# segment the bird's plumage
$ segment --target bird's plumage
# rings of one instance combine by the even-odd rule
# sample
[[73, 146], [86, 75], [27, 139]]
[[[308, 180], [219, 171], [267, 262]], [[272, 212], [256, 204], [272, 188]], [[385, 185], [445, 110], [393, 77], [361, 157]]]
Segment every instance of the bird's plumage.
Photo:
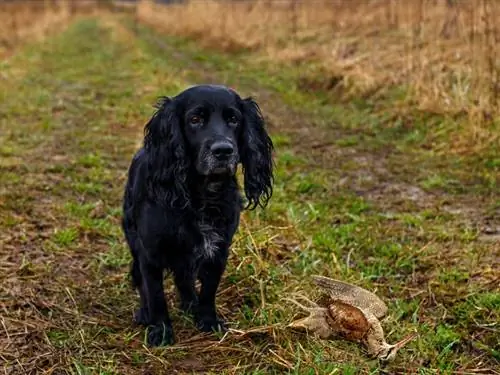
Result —
[[387, 314], [387, 305], [376, 295], [358, 286], [321, 276], [313, 276], [314, 283], [320, 287], [323, 294], [316, 303], [303, 296], [299, 297], [311, 306], [306, 306], [294, 300], [288, 299], [311, 315], [293, 322], [289, 326], [293, 328], [304, 328], [325, 339], [332, 337], [340, 337], [350, 341], [363, 343], [367, 348], [370, 355], [375, 356], [383, 360], [392, 360], [399, 349], [415, 338], [415, 334], [408, 336], [394, 345], [390, 345], [385, 341], [384, 332], [379, 319]]
[[332, 300], [339, 300], [349, 305], [357, 307], [357, 308], [369, 311], [378, 318], [385, 316], [388, 310], [387, 306], [378, 296], [371, 292], [358, 286], [341, 281], [318, 275], [313, 275], [312, 278], [314, 283], [321, 288], [323, 292], [327, 294]]

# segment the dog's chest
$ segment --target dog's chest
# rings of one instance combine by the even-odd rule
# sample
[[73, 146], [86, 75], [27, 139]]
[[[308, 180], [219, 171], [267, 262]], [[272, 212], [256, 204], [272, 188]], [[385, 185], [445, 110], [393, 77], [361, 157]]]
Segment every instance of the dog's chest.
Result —
[[197, 222], [197, 226], [202, 240], [196, 249], [200, 257], [207, 258], [213, 258], [217, 253], [224, 240], [222, 233], [224, 233], [222, 213], [217, 205], [215, 207], [209, 204], [202, 206], [198, 213]]
[[208, 218], [201, 216], [198, 220], [198, 227], [201, 235], [202, 241], [198, 248], [199, 255], [204, 258], [213, 258], [217, 254], [218, 250], [221, 245], [223, 241], [223, 236], [219, 233], [220, 229], [216, 228], [212, 222]]
[[222, 246], [227, 246], [226, 242], [231, 240], [234, 231], [233, 224], [235, 213], [235, 206], [230, 203], [233, 200], [226, 194], [222, 194], [214, 188], [218, 186], [208, 186], [207, 191], [214, 195], [206, 195], [199, 206], [197, 211], [196, 222], [201, 239], [201, 243], [197, 246], [195, 250], [201, 258], [208, 259], [215, 258], [220, 251]]

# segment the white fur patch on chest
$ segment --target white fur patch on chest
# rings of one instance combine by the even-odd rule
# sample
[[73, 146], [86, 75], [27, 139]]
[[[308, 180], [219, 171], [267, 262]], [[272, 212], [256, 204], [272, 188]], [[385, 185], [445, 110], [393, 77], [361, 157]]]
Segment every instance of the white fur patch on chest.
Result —
[[203, 243], [200, 249], [199, 248], [200, 254], [203, 258], [213, 258], [217, 252], [221, 243], [223, 239], [220, 234], [216, 232], [214, 228], [210, 225], [201, 220], [199, 223], [199, 228], [203, 238]]

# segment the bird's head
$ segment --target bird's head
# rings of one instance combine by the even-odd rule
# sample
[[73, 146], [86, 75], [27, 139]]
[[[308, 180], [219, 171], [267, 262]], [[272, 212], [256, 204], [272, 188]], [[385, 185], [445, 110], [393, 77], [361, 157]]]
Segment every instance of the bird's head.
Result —
[[416, 333], [406, 337], [395, 344], [391, 345], [384, 342], [381, 347], [377, 355], [378, 358], [383, 361], [392, 361], [395, 357], [398, 351], [409, 342], [416, 338], [417, 334]]

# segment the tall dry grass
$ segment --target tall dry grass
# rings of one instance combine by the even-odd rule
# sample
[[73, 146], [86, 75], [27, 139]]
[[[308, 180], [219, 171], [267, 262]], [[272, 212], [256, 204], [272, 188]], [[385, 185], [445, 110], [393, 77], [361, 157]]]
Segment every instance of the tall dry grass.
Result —
[[7, 56], [13, 52], [20, 45], [27, 41], [37, 41], [43, 39], [48, 35], [61, 30], [71, 22], [76, 15], [93, 13], [105, 3], [95, 0], [46, 0], [0, 1], [0, 58]]
[[493, 0], [473, 0], [467, 1], [445, 0], [315, 0], [193, 1], [170, 5], [160, 5], [148, 0], [141, 0], [137, 10], [139, 19], [168, 33], [193, 37], [209, 46], [227, 50], [242, 48], [255, 50], [262, 58], [286, 63], [309, 62], [320, 67], [322, 82], [340, 98], [383, 95], [392, 88], [401, 87], [406, 88], [401, 107], [448, 114], [467, 114], [470, 120], [466, 139], [472, 137], [477, 144], [499, 140], [492, 132], [494, 118], [500, 114], [500, 65], [499, 61], [500, 3]]

